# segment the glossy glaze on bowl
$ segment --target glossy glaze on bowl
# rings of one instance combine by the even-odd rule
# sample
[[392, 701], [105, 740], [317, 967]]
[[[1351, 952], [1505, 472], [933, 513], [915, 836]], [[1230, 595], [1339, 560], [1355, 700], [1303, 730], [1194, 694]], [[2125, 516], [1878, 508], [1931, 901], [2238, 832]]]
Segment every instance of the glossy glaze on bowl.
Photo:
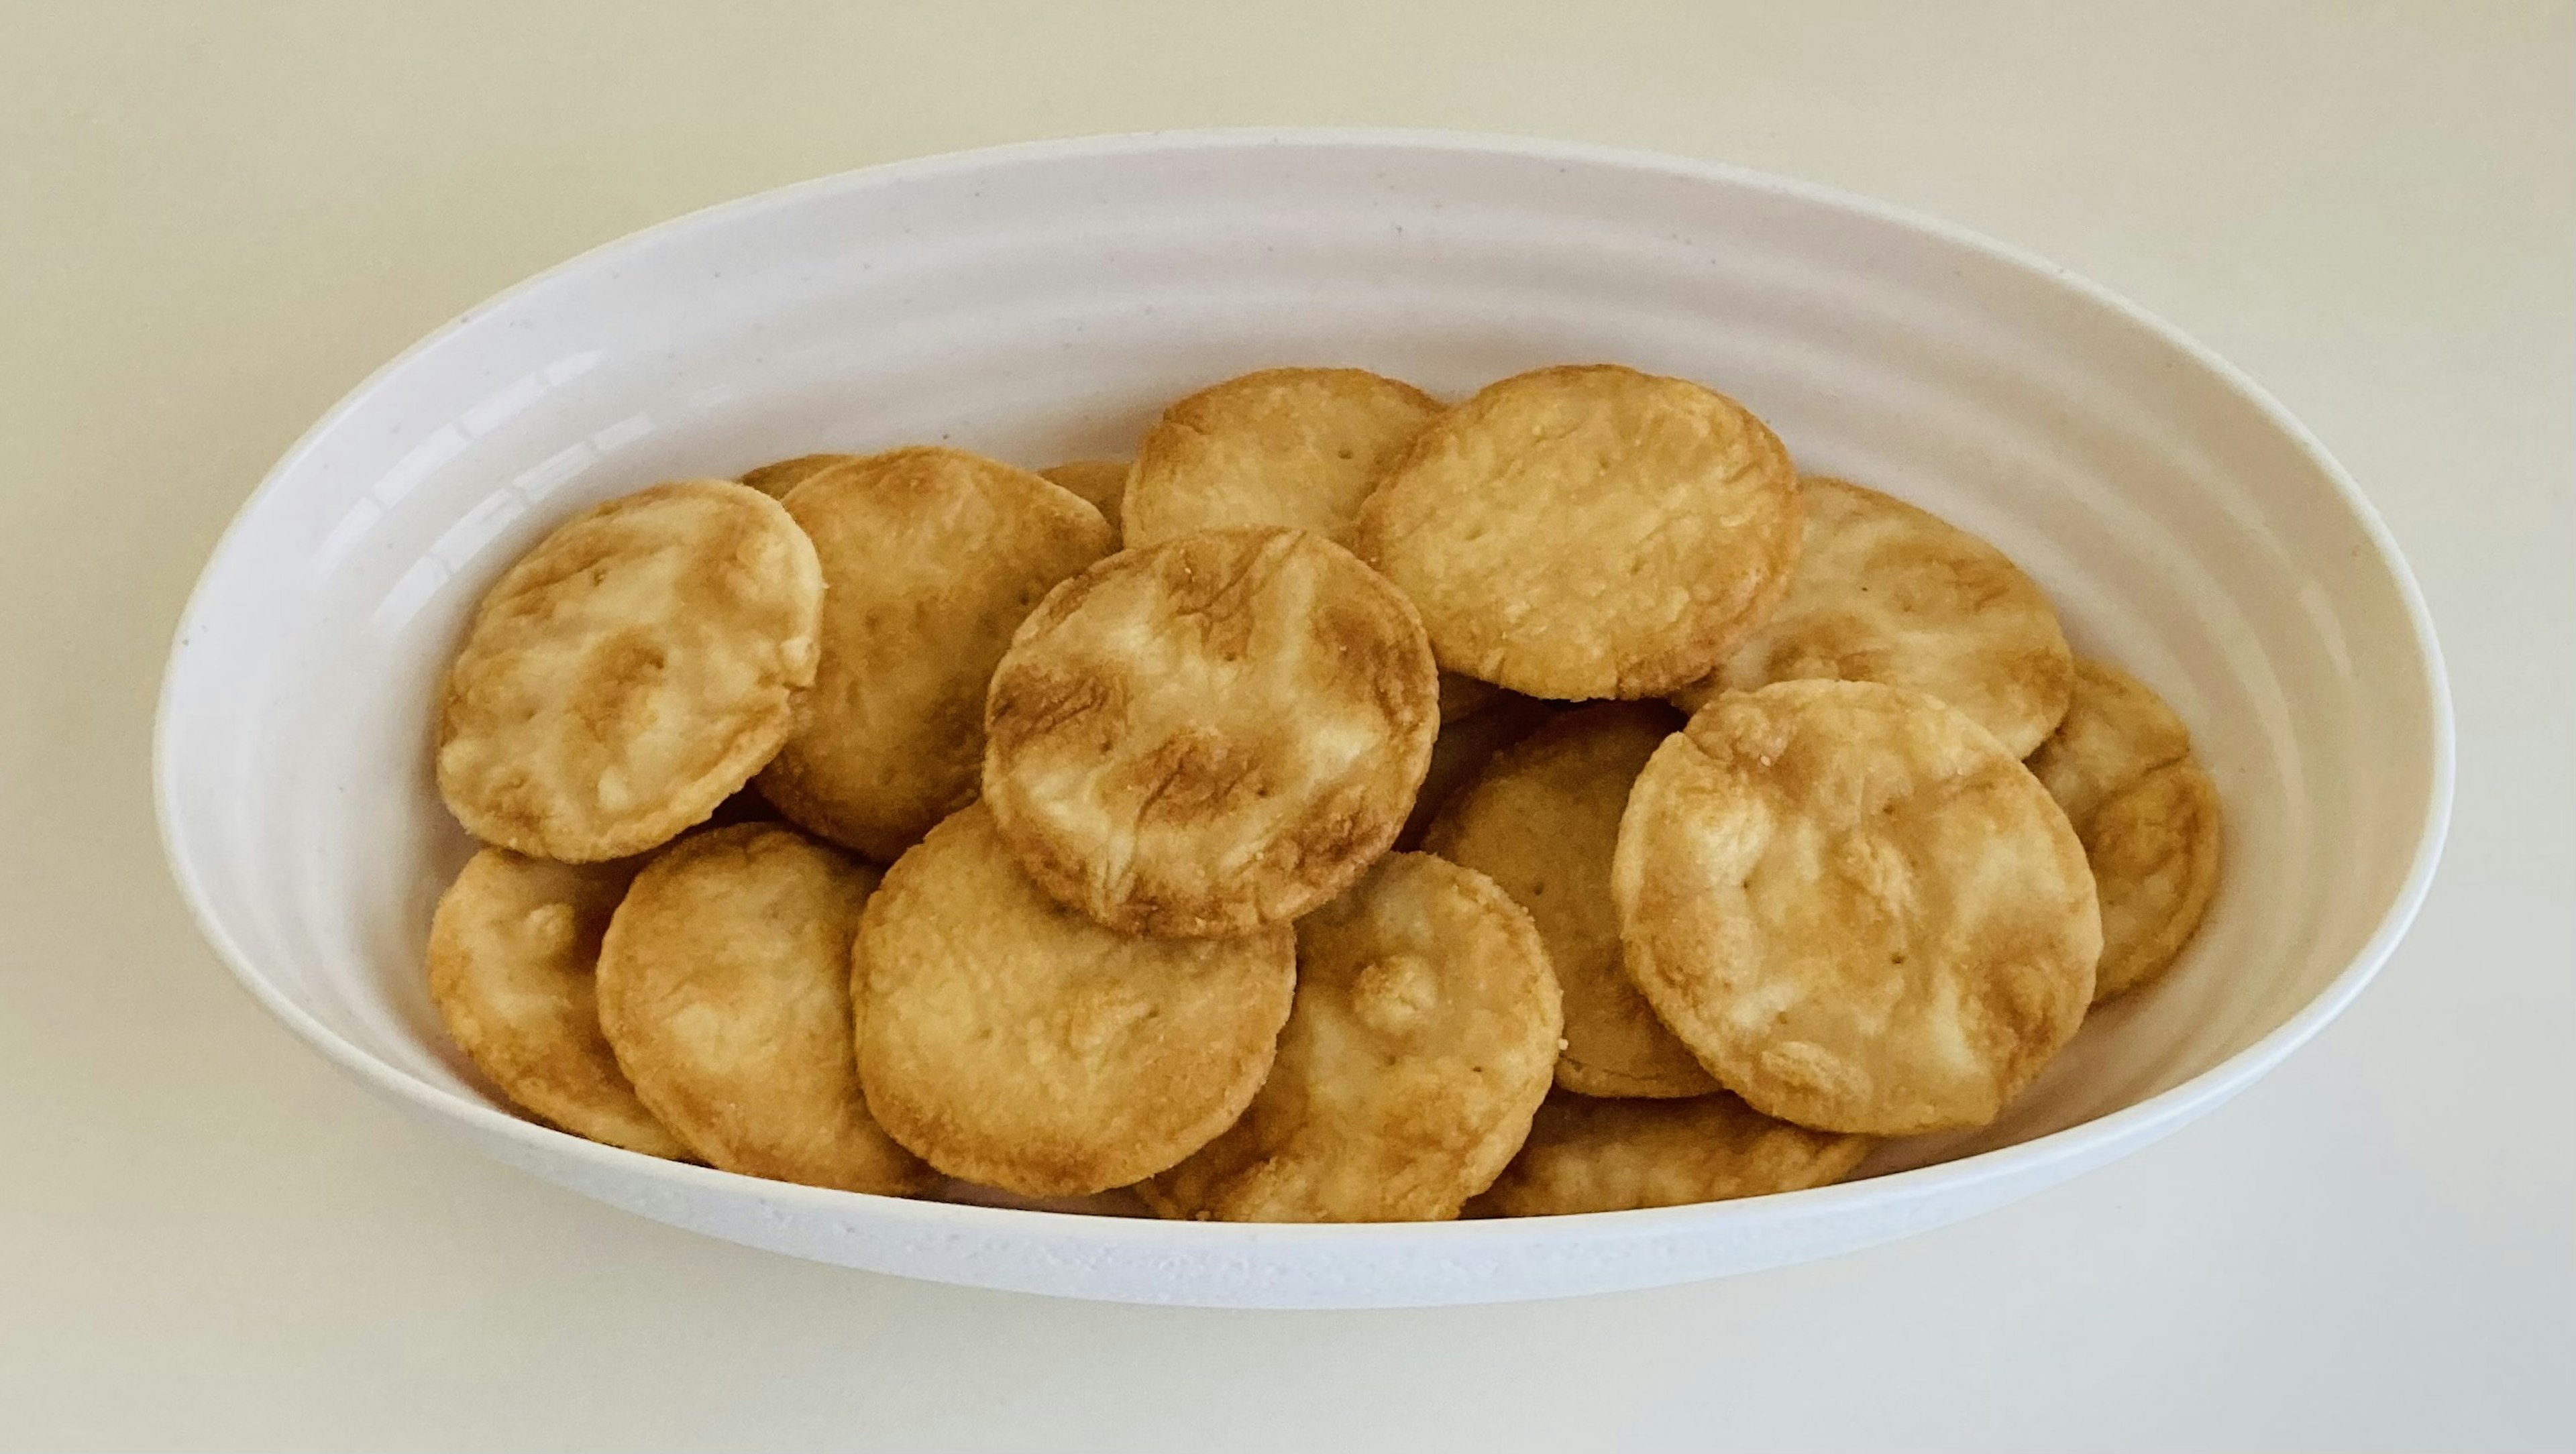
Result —
[[[361, 1081], [511, 1164], [641, 1214], [757, 1246], [904, 1275], [1080, 1296], [1221, 1305], [1362, 1306], [1526, 1298], [1684, 1281], [1829, 1254], [1965, 1217], [2121, 1155], [2222, 1101], [2315, 1032], [2376, 970], [2423, 896], [2448, 808], [2451, 728], [2430, 626], [2396, 552], [2352, 485], [2293, 421], [2227, 366], [2092, 285], [1949, 227], [1814, 188], [1700, 163], [1544, 143], [1401, 133], [1302, 132], [1152, 135], [1011, 148], [856, 172], [709, 210], [605, 247], [479, 307], [364, 383], [284, 459], [225, 536], [180, 626], [162, 698], [156, 785], [172, 867], [211, 939], [262, 1002]], [[2227, 807], [2226, 876], [2203, 932], [2167, 982], [2106, 1007], [2004, 1120], [1973, 1134], [1890, 1145], [1854, 1183], [1749, 1202], [1520, 1222], [1358, 1228], [1178, 1225], [883, 1199], [759, 1182], [592, 1146], [499, 1111], [443, 1036], [423, 989], [419, 953], [433, 899], [469, 849], [430, 784], [428, 737], [433, 686], [479, 591], [550, 525], [592, 501], [669, 477], [730, 473], [784, 454], [944, 440], [1028, 465], [1125, 452], [1163, 402], [1225, 375], [1285, 363], [1360, 364], [1452, 396], [1534, 364], [1595, 359], [1704, 379], [1761, 413], [1808, 470], [1846, 475], [1917, 501], [1994, 540], [2050, 591], [2078, 648], [2119, 661], [2161, 691], [2190, 724]]]

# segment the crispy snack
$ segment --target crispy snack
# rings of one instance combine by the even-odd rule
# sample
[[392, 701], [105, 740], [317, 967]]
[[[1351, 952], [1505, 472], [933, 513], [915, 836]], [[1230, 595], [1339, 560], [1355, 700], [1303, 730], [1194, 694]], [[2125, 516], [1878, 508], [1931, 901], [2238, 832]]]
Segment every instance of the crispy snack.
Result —
[[2193, 747], [2187, 727], [2151, 689], [2115, 666], [2084, 658], [2075, 662], [2072, 702], [2060, 725], [2029, 759], [2029, 767], [2075, 822], [2088, 818], [2110, 800], [2154, 770], [2190, 757]]
[[1041, 476], [1082, 498], [1100, 512], [1116, 538], [1121, 529], [1123, 497], [1132, 462], [1121, 460], [1079, 460], [1053, 466], [1037, 471]]
[[1394, 465], [1361, 509], [1353, 549], [1397, 583], [1421, 610], [1442, 666], [1535, 696], [1566, 699], [1646, 697], [1670, 694], [1714, 670], [1786, 592], [1799, 555], [1802, 516], [1788, 452], [1761, 422], [1733, 401], [1694, 383], [1603, 365], [1541, 369], [1495, 383], [1435, 421]]
[[1545, 1216], [1681, 1205], [1773, 1194], [1831, 1184], [1854, 1170], [1875, 1143], [1871, 1137], [1814, 1131], [1763, 1115], [1724, 1091], [1681, 1100], [1595, 1099], [1558, 1090], [1537, 1111], [1527, 1142], [1490, 1189], [1469, 1205], [1470, 1216]]
[[454, 1038], [478, 1068], [520, 1107], [575, 1135], [650, 1155], [678, 1159], [691, 1153], [639, 1100], [599, 1030], [593, 986], [602, 935], [637, 869], [634, 861], [572, 866], [527, 857], [498, 847], [477, 852], [440, 900], [432, 922], [427, 958], [430, 994]]
[[1463, 720], [1444, 719], [1432, 749], [1428, 769], [1395, 847], [1407, 850], [1418, 848], [1439, 811], [1502, 749], [1528, 736], [1560, 711], [1559, 705], [1496, 689], [1498, 695], [1491, 707]]
[[2072, 658], [2053, 609], [2042, 591], [2001, 552], [1980, 538], [1904, 501], [1837, 479], [1809, 476], [1801, 483], [1805, 515], [1803, 551], [1787, 594], [1765, 622], [1741, 643], [1716, 673], [1675, 695], [1676, 704], [1693, 711], [1724, 690], [1746, 690], [1794, 679], [1866, 680], [1923, 691], [1950, 704], [1993, 733], [2014, 756], [2027, 756], [2064, 717], [2072, 685]]
[[674, 845], [640, 873], [609, 924], [598, 963], [599, 1026], [644, 1103], [708, 1164], [742, 1174], [855, 1191], [911, 1196], [938, 1179], [880, 1130], [863, 1100], [853, 1057], [850, 946], [877, 872], [788, 828], [756, 823], [706, 831]]
[[1227, 935], [1294, 918], [1349, 886], [1395, 839], [1422, 780], [1437, 729], [1436, 670], [1417, 615], [1400, 593], [1342, 549], [1301, 530], [1265, 528], [1206, 531], [1113, 556], [1056, 588], [1020, 628], [991, 683], [982, 789], [1003, 837], [1041, 889], [1114, 930], [1161, 936]]
[[741, 483], [775, 499], [783, 499], [796, 486], [806, 479], [827, 469], [863, 458], [859, 455], [840, 453], [813, 453], [782, 460], [746, 471], [740, 478]]
[[2073, 1035], [2092, 997], [2103, 932], [2091, 876], [2072, 827], [2037, 779], [1970, 718], [1923, 694], [1873, 683], [1807, 681], [1720, 696], [1657, 750], [1632, 790], [1612, 868], [1630, 974], [1658, 1014], [1720, 1082], [1762, 1112], [1820, 1130], [1892, 1135], [1985, 1124]]
[[566, 522], [513, 565], [484, 598], [443, 686], [435, 772], [443, 798], [475, 836], [529, 855], [570, 862], [597, 862], [641, 853], [701, 821], [776, 753], [788, 732], [796, 695], [814, 680], [823, 580], [812, 545], [778, 503], [729, 480], [667, 483], [602, 503]]
[[1556, 1063], [1555, 1080], [1565, 1090], [1592, 1096], [1682, 1097], [1703, 1095], [1717, 1088], [1689, 1050], [1664, 1027], [1627, 975], [1611, 881], [1612, 859], [1631, 785], [1659, 745], [1682, 726], [1679, 716], [1659, 703], [1604, 703], [1563, 713], [1496, 756], [1443, 808], [1424, 839], [1425, 850], [1488, 875], [1533, 917], [1563, 993], [1565, 1046]]
[[2057, 730], [2030, 759], [2031, 768], [2068, 814], [2087, 853], [2100, 896], [2104, 944], [2094, 995], [2097, 1002], [2149, 982], [2170, 967], [2199, 925], [2215, 888], [2220, 858], [2221, 816], [2215, 785], [2193, 757], [2187, 728], [2151, 690], [2116, 668], [2090, 660], [2076, 662], [2073, 703]]
[[865, 914], [855, 957], [865, 1006], [857, 1052], [870, 1106], [897, 1139], [952, 1176], [1031, 1197], [1082, 1196], [1138, 1181], [1194, 1152], [1238, 1116], [1267, 1074], [1295, 986], [1294, 937], [1285, 925], [1226, 939], [1156, 940], [1116, 935], [1046, 897], [1023, 875], [981, 804], [959, 811], [895, 864]]
[[1242, 1118], [1202, 1150], [1137, 1190], [1164, 1217], [1238, 1221], [1385, 1221], [1454, 1219], [1467, 1198], [1484, 1189], [1519, 1148], [1548, 1086], [1561, 1028], [1558, 991], [1530, 917], [1484, 876], [1425, 854], [1389, 855], [1349, 893], [1297, 922], [1297, 992], [1273, 1069]]
[[1113, 541], [1098, 512], [1070, 493], [1030, 473], [955, 449], [920, 446], [867, 457], [819, 473], [795, 488], [785, 508], [814, 540], [830, 590], [822, 606], [821, 665], [793, 733], [757, 784], [793, 823], [881, 862], [889, 862], [977, 792], [985, 688], [1014, 630], [1050, 587], [1106, 554]]
[[1353, 368], [1282, 368], [1255, 372], [1211, 387], [1172, 404], [1143, 439], [1125, 497], [1125, 543], [1133, 549], [1204, 528], [1289, 525], [1346, 545], [1359, 507], [1384, 471], [1441, 410], [1437, 400], [1408, 384]]

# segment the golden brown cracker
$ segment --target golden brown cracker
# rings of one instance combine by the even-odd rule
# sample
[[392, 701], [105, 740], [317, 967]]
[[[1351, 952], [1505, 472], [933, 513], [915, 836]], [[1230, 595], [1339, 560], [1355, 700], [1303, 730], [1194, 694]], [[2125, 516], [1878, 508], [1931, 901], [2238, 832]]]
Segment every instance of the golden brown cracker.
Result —
[[604, 502], [567, 521], [516, 562], [484, 597], [445, 681], [437, 732], [436, 777], [446, 804], [475, 836], [528, 855], [570, 862], [600, 862], [642, 852], [701, 821], [776, 753], [788, 733], [798, 694], [814, 680], [823, 580], [813, 547], [778, 503], [729, 480], [668, 483]]
[[1425, 850], [1485, 874], [1529, 912], [1540, 932], [1563, 994], [1565, 1046], [1556, 1064], [1555, 1082], [1567, 1090], [1593, 1096], [1681, 1097], [1701, 1095], [1717, 1088], [1690, 1051], [1665, 1028], [1625, 972], [1618, 911], [1611, 894], [1611, 863], [1630, 786], [1660, 744], [1683, 725], [1680, 716], [1660, 703], [1603, 703], [1562, 713], [1516, 744], [1501, 751], [1444, 807], [1423, 841]]
[[1529, 735], [1558, 712], [1560, 705], [1496, 689], [1499, 697], [1489, 708], [1462, 720], [1444, 720], [1432, 750], [1427, 771], [1395, 846], [1400, 849], [1416, 849], [1442, 807], [1502, 749]]
[[1027, 1196], [1079, 1196], [1138, 1181], [1196, 1150], [1236, 1118], [1266, 1075], [1294, 987], [1294, 939], [1285, 925], [1224, 939], [1143, 939], [1114, 933], [1045, 896], [1021, 871], [980, 803], [953, 815], [896, 863], [866, 913], [856, 953], [866, 1010], [858, 1051], [870, 1105], [895, 1137], [950, 1175]]
[[2154, 691], [2118, 667], [2089, 658], [2075, 662], [2071, 703], [2056, 731], [2029, 757], [2029, 766], [2074, 821], [2085, 819], [2113, 797], [2158, 768], [2185, 759], [2193, 750], [2187, 726]]
[[1417, 616], [1399, 592], [1341, 548], [1303, 531], [1265, 528], [1204, 531], [1111, 557], [1060, 586], [1027, 619], [992, 677], [982, 789], [1004, 838], [1042, 889], [1114, 930], [1162, 936], [1226, 935], [1293, 918], [1344, 889], [1393, 841], [1411, 806], [1437, 732], [1436, 671]]
[[2092, 877], [2073, 829], [2039, 781], [1973, 720], [1924, 694], [1873, 683], [1804, 681], [1720, 696], [1657, 750], [1632, 789], [1612, 868], [1629, 972], [1657, 1013], [1721, 1083], [1762, 1112], [1821, 1130], [1890, 1135], [1986, 1124], [2073, 1035], [2091, 998], [2103, 934]]
[[1538, 933], [1525, 913], [1484, 876], [1427, 855], [1394, 853], [1348, 893], [1297, 922], [1297, 994], [1271, 1073], [1240, 1120], [1195, 1155], [1137, 1190], [1166, 1217], [1238, 1221], [1385, 1221], [1453, 1219], [1467, 1198], [1484, 1189], [1520, 1146], [1550, 1082], [1561, 1026], [1558, 993]]
[[438, 902], [427, 953], [430, 995], [455, 1040], [479, 1069], [518, 1106], [575, 1135], [649, 1155], [678, 1159], [691, 1153], [639, 1100], [598, 1027], [594, 982], [602, 937], [638, 866], [634, 861], [572, 866], [531, 858], [500, 848], [485, 848], [474, 856]]
[[1354, 368], [1281, 368], [1256, 372], [1212, 386], [1171, 405], [1141, 442], [1125, 498], [1124, 539], [1129, 547], [1152, 545], [1199, 529], [1241, 526], [1285, 526], [1304, 529], [1346, 546], [1361, 503], [1387, 467], [1440, 411], [1439, 402], [1411, 385]]
[[1708, 674], [1764, 618], [1789, 585], [1800, 545], [1800, 502], [1788, 453], [1762, 423], [1733, 400], [1693, 383], [1602, 364], [1542, 369], [1497, 382], [1434, 421], [1392, 467], [1361, 509], [1353, 548], [1398, 585], [1421, 610], [1442, 666], [1534, 696], [1564, 699], [1648, 697], [1669, 694]]
[[810, 477], [789, 496], [785, 508], [814, 540], [829, 590], [822, 611], [820, 666], [791, 736], [757, 784], [792, 822], [881, 862], [889, 862], [978, 791], [985, 689], [1014, 631], [1051, 586], [1106, 554], [1113, 541], [1097, 510], [1035, 475], [956, 449], [920, 446], [867, 457]]
[[1779, 681], [1803, 679], [1866, 680], [1923, 691], [1950, 704], [1993, 733], [2014, 756], [2025, 756], [2049, 735], [2065, 712], [2072, 685], [2072, 658], [2053, 608], [2036, 584], [1994, 546], [1918, 507], [1846, 481], [1810, 475], [1801, 482], [1805, 521], [1801, 557], [1787, 593], [1765, 622], [1741, 642], [1716, 673], [1676, 695], [1676, 704], [1692, 711], [1723, 690], [1748, 690]]
[[863, 458], [859, 455], [843, 453], [813, 453], [781, 460], [745, 471], [739, 478], [741, 483], [775, 499], [783, 499], [796, 485], [825, 470]]
[[1839, 1181], [1859, 1165], [1875, 1143], [1871, 1137], [1814, 1131], [1763, 1115], [1732, 1094], [1721, 1092], [1679, 1100], [1596, 1099], [1559, 1090], [1540, 1107], [1525, 1145], [1489, 1190], [1469, 1205], [1469, 1216], [1549, 1216], [1694, 1204], [1807, 1189]]
[[2198, 927], [2215, 889], [2220, 863], [2221, 815], [2215, 784], [2192, 756], [2185, 724], [2148, 687], [2106, 663], [2078, 661], [2073, 704], [2059, 728], [2029, 761], [2033, 770], [2065, 809], [2085, 848], [2101, 902], [2104, 942], [2095, 995], [2097, 1002], [2147, 983], [2169, 968]]
[[1132, 465], [1130, 461], [1093, 459], [1072, 461], [1038, 470], [1041, 476], [1082, 498], [1101, 513], [1116, 539], [1121, 529], [1123, 496]]
[[671, 846], [640, 873], [611, 921], [602, 946], [597, 980], [600, 1027], [644, 1104], [710, 1165], [742, 1174], [847, 1190], [906, 1196], [925, 1190], [938, 1179], [877, 1126], [863, 1099], [854, 1062], [850, 954], [863, 906], [877, 881], [876, 871], [788, 828], [756, 823], [705, 831]]

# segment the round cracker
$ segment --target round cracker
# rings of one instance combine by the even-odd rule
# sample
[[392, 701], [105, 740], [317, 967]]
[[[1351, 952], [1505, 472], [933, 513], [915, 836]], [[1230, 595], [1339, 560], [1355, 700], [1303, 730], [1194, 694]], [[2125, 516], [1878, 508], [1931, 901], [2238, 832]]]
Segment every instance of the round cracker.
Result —
[[514, 564], [484, 598], [443, 686], [435, 770], [442, 797], [469, 832], [525, 854], [568, 862], [602, 862], [651, 849], [702, 820], [775, 754], [787, 735], [797, 694], [814, 680], [823, 580], [811, 543], [777, 502], [729, 480], [667, 483], [602, 503], [567, 521]]
[[1343, 549], [1302, 530], [1262, 528], [1206, 531], [1113, 556], [1058, 587], [1025, 622], [991, 681], [982, 789], [1005, 839], [1042, 889], [1115, 930], [1163, 937], [1232, 934], [1293, 918], [1345, 889], [1389, 846], [1407, 817], [1438, 730], [1436, 669], [1418, 617], [1399, 592]]
[[1681, 719], [1661, 703], [1606, 703], [1563, 713], [1498, 755], [1444, 807], [1423, 842], [1426, 850], [1487, 875], [1532, 915], [1563, 993], [1565, 1043], [1554, 1072], [1560, 1088], [1590, 1096], [1685, 1097], [1706, 1094], [1717, 1087], [1689, 1050], [1663, 1026], [1626, 972], [1610, 869], [1631, 784], [1660, 744], [1681, 726]]
[[1032, 1197], [1079, 1196], [1133, 1183], [1186, 1157], [1235, 1120], [1263, 1081], [1295, 987], [1294, 938], [1285, 925], [1227, 939], [1159, 940], [1116, 935], [1046, 897], [1021, 871], [980, 803], [953, 815], [894, 865], [864, 916], [856, 957], [866, 1006], [858, 1055], [871, 1108], [896, 1138], [951, 1176]]
[[1296, 923], [1297, 992], [1271, 1073], [1241, 1119], [1197, 1154], [1137, 1189], [1165, 1217], [1237, 1221], [1381, 1221], [1450, 1219], [1494, 1178], [1522, 1143], [1550, 1081], [1561, 1028], [1559, 996], [1538, 932], [1527, 915], [1485, 876], [1425, 854], [1386, 857], [1352, 891]]
[[1722, 1084], [1765, 1113], [1817, 1129], [1888, 1135], [1983, 1125], [2072, 1037], [2092, 996], [2102, 933], [2092, 877], [2068, 819], [2033, 775], [1969, 718], [1928, 695], [1869, 682], [1794, 682], [1720, 696], [1657, 750], [1631, 791], [1612, 876], [1630, 974], [1660, 1017]]
[[1411, 385], [1354, 368], [1279, 368], [1252, 373], [1210, 387], [1172, 404], [1144, 437], [1125, 492], [1124, 533], [1128, 547], [1150, 545], [1202, 529], [1242, 526], [1283, 526], [1304, 529], [1347, 546], [1360, 506], [1386, 469], [1442, 409], [1437, 400]]
[[2112, 798], [2156, 769], [2189, 757], [2193, 747], [2187, 726], [2154, 691], [2115, 665], [2084, 658], [2075, 662], [2070, 706], [2058, 727], [2029, 758], [2029, 766], [2074, 821], [2082, 822]]
[[1839, 1181], [1857, 1167], [1875, 1144], [1874, 1138], [1811, 1130], [1763, 1115], [1727, 1092], [1679, 1100], [1595, 1099], [1559, 1091], [1542, 1104], [1522, 1150], [1468, 1212], [1478, 1216], [1549, 1216], [1694, 1204], [1807, 1189]]
[[555, 863], [487, 847], [471, 858], [435, 908], [427, 954], [429, 992], [451, 1034], [475, 1065], [518, 1106], [575, 1135], [646, 1154], [679, 1160], [691, 1153], [637, 1098], [600, 1030], [595, 1005], [595, 978], [601, 939], [638, 866], [632, 860], [587, 866]]
[[812, 453], [778, 461], [746, 471], [740, 477], [741, 483], [775, 499], [783, 499], [796, 485], [825, 470], [863, 458], [859, 455], [843, 453]]
[[1771, 431], [1734, 401], [1694, 383], [1601, 364], [1543, 369], [1497, 382], [1434, 421], [1390, 470], [1361, 510], [1353, 548], [1406, 592], [1421, 610], [1442, 666], [1531, 695], [1565, 700], [1667, 695], [1713, 671], [1786, 592], [1800, 549], [1800, 503], [1789, 455]]
[[791, 493], [785, 508], [813, 539], [829, 589], [821, 612], [821, 663], [793, 733], [757, 782], [763, 794], [799, 827], [887, 863], [976, 793], [982, 755], [982, 715], [987, 684], [1015, 629], [1053, 585], [1104, 555], [1114, 543], [1096, 509], [1036, 475], [956, 449], [920, 446], [867, 457], [813, 476]]
[[2216, 887], [2220, 859], [2221, 815], [2215, 784], [2192, 756], [2188, 728], [2153, 691], [2115, 667], [2089, 660], [2076, 663], [2073, 702], [2061, 725], [2030, 759], [2030, 767], [2067, 813], [2087, 853], [2101, 903], [2104, 946], [2096, 983], [2096, 1002], [2146, 984], [2169, 968], [2198, 927]]
[[1038, 470], [1041, 476], [1080, 497], [1100, 512], [1115, 538], [1121, 529], [1123, 497], [1131, 468], [1131, 461], [1095, 459], [1072, 461]]
[[614, 915], [602, 944], [597, 982], [600, 1027], [643, 1102], [699, 1156], [720, 1169], [777, 1180], [889, 1195], [918, 1194], [938, 1179], [885, 1134], [868, 1112], [855, 1070], [850, 951], [864, 905], [877, 881], [876, 871], [786, 827], [754, 823], [707, 831], [675, 844], [641, 872]]
[[1723, 690], [1748, 690], [1779, 681], [1806, 679], [1866, 680], [1926, 692], [1950, 704], [1993, 733], [2014, 756], [2027, 756], [2065, 715], [2072, 684], [2072, 656], [2045, 593], [2001, 552], [1980, 538], [1904, 501], [1836, 478], [1810, 476], [1801, 483], [1805, 521], [1801, 557], [1785, 598], [1713, 675], [1675, 695], [1676, 704], [1693, 711]]

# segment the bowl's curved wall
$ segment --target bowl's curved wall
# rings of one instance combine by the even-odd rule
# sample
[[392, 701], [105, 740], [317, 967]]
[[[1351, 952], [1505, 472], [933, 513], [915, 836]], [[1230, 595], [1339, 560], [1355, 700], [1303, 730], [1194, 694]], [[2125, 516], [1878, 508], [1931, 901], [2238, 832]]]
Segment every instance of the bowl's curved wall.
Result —
[[[2228, 369], [2085, 285], [1949, 229], [1806, 188], [1694, 164], [1538, 144], [1377, 134], [1215, 134], [1024, 147], [855, 173], [712, 210], [607, 247], [479, 308], [363, 385], [284, 461], [220, 546], [182, 625], [165, 687], [157, 772], [172, 863], [211, 935], [261, 998], [369, 1083], [528, 1169], [654, 1216], [764, 1246], [922, 1276], [1106, 1296], [1226, 1302], [1378, 1303], [1518, 1296], [1675, 1280], [1811, 1256], [1958, 1217], [2117, 1154], [2241, 1085], [2341, 1004], [2412, 913], [2447, 799], [2448, 720], [2421, 606], [2365, 509], [2311, 443]], [[1360, 363], [1453, 395], [1528, 365], [1608, 359], [1712, 382], [1767, 418], [1807, 468], [1853, 476], [1918, 501], [1995, 540], [2051, 591], [2079, 648], [2122, 662], [2163, 692], [2191, 725], [2228, 806], [2225, 881], [2200, 939], [2167, 983], [2108, 1008], [2002, 1123], [1973, 1135], [1890, 1147], [1878, 1170], [2010, 1146], [1980, 1160], [1760, 1202], [1510, 1225], [1319, 1229], [1176, 1227], [910, 1204], [762, 1184], [589, 1147], [494, 1112], [442, 1035], [422, 989], [418, 955], [433, 897], [468, 849], [429, 783], [427, 738], [435, 680], [480, 589], [550, 525], [589, 501], [677, 475], [730, 474], [777, 455], [941, 439], [1027, 464], [1124, 451], [1161, 403], [1218, 376], [1282, 362]]]

